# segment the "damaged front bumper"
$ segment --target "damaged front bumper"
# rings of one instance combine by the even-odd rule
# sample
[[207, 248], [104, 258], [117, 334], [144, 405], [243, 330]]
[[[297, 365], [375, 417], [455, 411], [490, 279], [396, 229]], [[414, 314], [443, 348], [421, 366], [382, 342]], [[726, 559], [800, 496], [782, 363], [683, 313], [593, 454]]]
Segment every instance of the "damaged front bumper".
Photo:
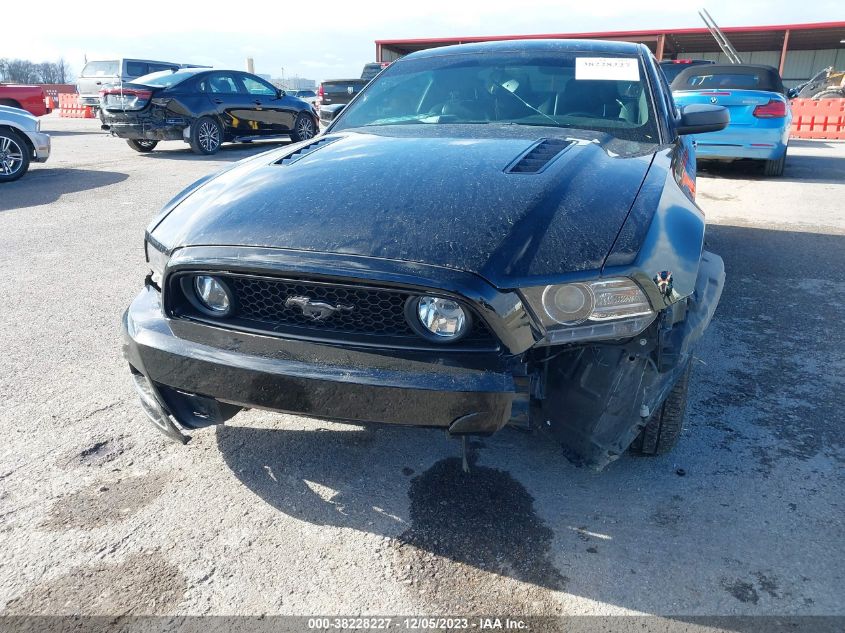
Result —
[[501, 351], [454, 355], [352, 347], [231, 330], [164, 316], [158, 289], [147, 285], [123, 316], [124, 354], [129, 363], [147, 415], [158, 428], [177, 441], [188, 441], [182, 431], [223, 423], [242, 408], [262, 408], [348, 422], [371, 422], [441, 428], [453, 434], [492, 434], [508, 423], [539, 428], [555, 437], [572, 460], [599, 469], [620, 456], [645, 425], [651, 413], [662, 404], [690, 360], [692, 347], [711, 321], [724, 286], [724, 264], [719, 256], [704, 252], [692, 295], [664, 309], [648, 329], [632, 339], [553, 346], [535, 346], [514, 354]]
[[[193, 429], [223, 422], [241, 408], [263, 408], [349, 422], [376, 421], [391, 424], [437, 427], [456, 433], [490, 434], [501, 428], [510, 419], [517, 390], [513, 376], [501, 359], [489, 361], [484, 367], [448, 367], [419, 358], [387, 358], [371, 350], [340, 349], [330, 345], [221, 330], [194, 323], [168, 320], [162, 314], [158, 291], [148, 286], [143, 290], [123, 316], [124, 354], [129, 362], [146, 412], [159, 429], [183, 442], [179, 428]], [[213, 339], [213, 345], [199, 341], [203, 331]]]

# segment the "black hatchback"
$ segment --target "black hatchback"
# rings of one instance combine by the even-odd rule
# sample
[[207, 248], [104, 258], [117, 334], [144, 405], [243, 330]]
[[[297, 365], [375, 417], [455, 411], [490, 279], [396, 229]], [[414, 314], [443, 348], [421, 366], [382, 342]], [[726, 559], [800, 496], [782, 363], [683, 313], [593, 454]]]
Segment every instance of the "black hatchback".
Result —
[[308, 140], [318, 132], [318, 118], [310, 104], [287, 94], [256, 75], [239, 71], [183, 68], [178, 70], [152, 73], [125, 84], [108, 88], [100, 92], [102, 128], [115, 136], [126, 139], [130, 147], [140, 152], [150, 152], [162, 140], [184, 140], [197, 154], [215, 154], [223, 142], [239, 142], [278, 137], [289, 137], [294, 141]]

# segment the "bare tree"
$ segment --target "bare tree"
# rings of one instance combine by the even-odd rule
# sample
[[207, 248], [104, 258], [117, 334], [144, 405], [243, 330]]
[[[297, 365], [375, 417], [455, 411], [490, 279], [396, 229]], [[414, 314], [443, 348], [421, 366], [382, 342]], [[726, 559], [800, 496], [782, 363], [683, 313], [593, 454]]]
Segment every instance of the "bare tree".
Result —
[[62, 84], [71, 82], [71, 73], [70, 68], [62, 56], [56, 63], [56, 82]]
[[7, 82], [14, 83], [33, 83], [38, 81], [39, 75], [37, 65], [28, 60], [16, 59], [10, 59], [5, 62], [4, 75]]
[[67, 83], [72, 80], [70, 68], [64, 58], [60, 58], [57, 62], [44, 62], [36, 64], [28, 60], [0, 58], [0, 81], [11, 83], [29, 83], [60, 84]]
[[39, 77], [40, 83], [47, 84], [53, 84], [58, 83], [57, 76], [57, 65], [51, 62], [43, 62], [37, 65], [37, 69]]

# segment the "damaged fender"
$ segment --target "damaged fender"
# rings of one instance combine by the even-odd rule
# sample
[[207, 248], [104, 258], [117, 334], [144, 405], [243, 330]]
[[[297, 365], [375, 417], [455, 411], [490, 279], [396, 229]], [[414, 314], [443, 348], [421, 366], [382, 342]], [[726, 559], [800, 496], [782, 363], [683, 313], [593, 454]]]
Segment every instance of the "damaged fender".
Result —
[[702, 256], [693, 295], [662, 312], [657, 321], [639, 336], [621, 344], [595, 344], [566, 351], [547, 360], [541, 382], [544, 397], [540, 402], [542, 421], [540, 426], [562, 444], [568, 457], [575, 462], [600, 470], [620, 456], [644, 427], [649, 417], [663, 402], [691, 359], [691, 348], [702, 335], [711, 321], [723, 289], [725, 277], [724, 264], [719, 256], [705, 251]]

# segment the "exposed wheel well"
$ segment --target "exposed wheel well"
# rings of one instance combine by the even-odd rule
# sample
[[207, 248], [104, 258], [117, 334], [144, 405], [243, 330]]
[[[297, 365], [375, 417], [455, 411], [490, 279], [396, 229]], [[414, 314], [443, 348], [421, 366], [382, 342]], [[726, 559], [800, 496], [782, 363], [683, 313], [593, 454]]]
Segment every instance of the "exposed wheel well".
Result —
[[10, 107], [21, 108], [21, 107], [20, 103], [15, 100], [11, 99], [0, 99], [0, 105], [8, 106]]

